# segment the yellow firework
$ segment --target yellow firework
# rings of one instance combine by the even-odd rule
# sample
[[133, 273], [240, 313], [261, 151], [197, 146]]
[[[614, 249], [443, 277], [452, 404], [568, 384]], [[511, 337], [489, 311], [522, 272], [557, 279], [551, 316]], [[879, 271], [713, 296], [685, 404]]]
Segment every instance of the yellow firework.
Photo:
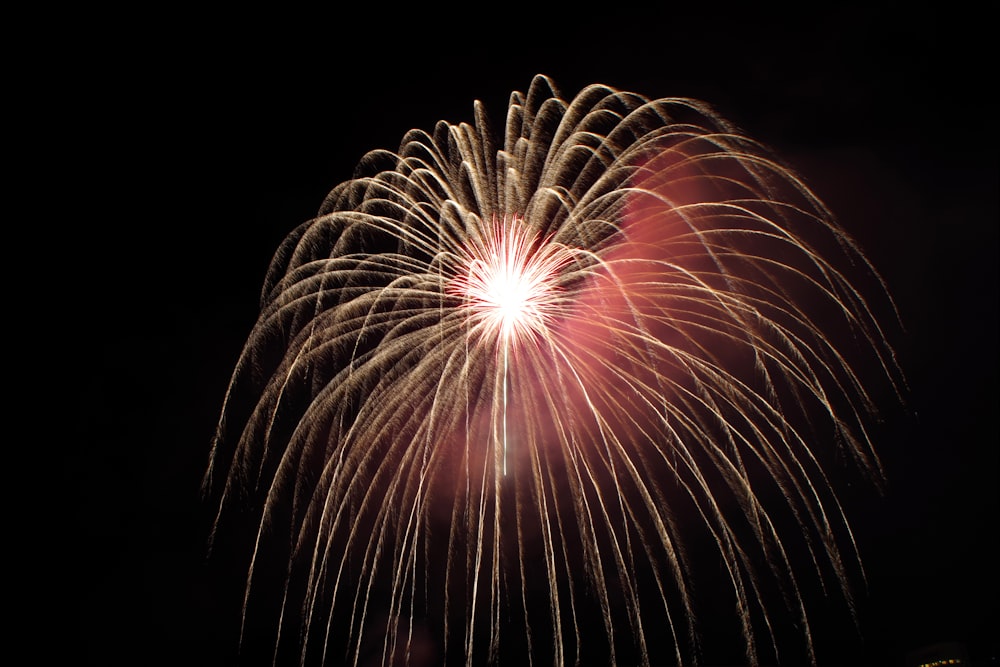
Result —
[[895, 390], [901, 379], [875, 313], [895, 314], [878, 276], [810, 190], [762, 146], [737, 131], [700, 101], [650, 98], [594, 84], [565, 101], [548, 78], [538, 75], [526, 93], [512, 93], [503, 136], [495, 143], [483, 108], [476, 104], [474, 125], [439, 122], [432, 132], [410, 131], [396, 152], [374, 151], [363, 159], [354, 178], [334, 188], [315, 217], [293, 231], [277, 250], [265, 281], [260, 314], [233, 375], [205, 481], [219, 505], [216, 534], [233, 508], [251, 511], [256, 532], [249, 553], [244, 619], [274, 596], [270, 642], [276, 662], [289, 653], [304, 663], [503, 662], [573, 663], [598, 654], [605, 661], [697, 658], [695, 574], [709, 542], [745, 641], [747, 659], [756, 663], [762, 636], [770, 651], [779, 649], [769, 582], [774, 582], [813, 656], [803, 578], [833, 583], [849, 600], [848, 571], [859, 560], [845, 513], [829, 479], [831, 461], [845, 453], [876, 480], [882, 474], [866, 428], [874, 408], [868, 388], [877, 380]]

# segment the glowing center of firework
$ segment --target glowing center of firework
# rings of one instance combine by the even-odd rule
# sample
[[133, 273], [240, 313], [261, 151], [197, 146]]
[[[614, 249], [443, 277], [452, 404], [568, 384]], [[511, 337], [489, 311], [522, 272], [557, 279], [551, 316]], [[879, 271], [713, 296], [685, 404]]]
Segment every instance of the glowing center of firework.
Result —
[[507, 427], [508, 371], [511, 348], [528, 338], [546, 336], [547, 324], [559, 301], [558, 275], [572, 259], [572, 252], [564, 246], [539, 237], [523, 225], [520, 217], [495, 223], [490, 230], [467, 247], [462, 269], [445, 289], [461, 299], [471, 322], [478, 331], [497, 336], [497, 351], [501, 370], [497, 387], [497, 410], [494, 423], [496, 440], [502, 453], [502, 473], [507, 474]]
[[473, 280], [476, 284], [470, 290], [470, 298], [474, 300], [474, 308], [481, 311], [491, 319], [505, 337], [510, 335], [517, 328], [534, 328], [538, 318], [536, 298], [545, 292], [544, 286], [535, 283], [522, 272], [523, 267], [502, 262], [500, 266], [477, 264], [473, 269]]
[[543, 335], [559, 296], [556, 280], [559, 270], [565, 266], [571, 257], [568, 249], [558, 244], [541, 242], [515, 218], [510, 224], [496, 225], [483, 242], [472, 247], [467, 262], [467, 271], [453, 282], [449, 291], [462, 297], [466, 307], [492, 331], [496, 332], [505, 342], [522, 340], [535, 335]]

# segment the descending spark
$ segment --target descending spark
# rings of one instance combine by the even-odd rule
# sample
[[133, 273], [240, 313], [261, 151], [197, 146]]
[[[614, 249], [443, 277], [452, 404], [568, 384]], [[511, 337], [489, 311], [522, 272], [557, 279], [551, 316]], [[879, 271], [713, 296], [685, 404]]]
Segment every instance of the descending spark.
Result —
[[472, 125], [440, 122], [431, 134], [413, 129], [395, 152], [375, 151], [363, 157], [354, 178], [331, 191], [316, 217], [293, 230], [277, 250], [265, 280], [259, 316], [235, 369], [212, 449], [204, 486], [219, 504], [212, 536], [237, 534], [240, 509], [252, 516], [243, 612], [243, 645], [263, 639], [275, 664], [366, 663], [539, 663], [689, 661], [698, 659], [699, 574], [722, 577], [752, 664], [764, 649], [777, 658], [785, 642], [773, 605], [791, 613], [808, 657], [815, 661], [807, 590], [839, 591], [851, 607], [851, 575], [861, 561], [834, 479], [844, 453], [877, 483], [882, 473], [869, 430], [879, 395], [901, 390], [902, 380], [880, 320], [896, 313], [881, 281], [860, 251], [804, 183], [763, 146], [741, 134], [700, 101], [676, 98], [655, 100], [595, 84], [564, 101], [548, 78], [537, 76], [526, 94], [513, 92], [499, 149], [480, 103]]

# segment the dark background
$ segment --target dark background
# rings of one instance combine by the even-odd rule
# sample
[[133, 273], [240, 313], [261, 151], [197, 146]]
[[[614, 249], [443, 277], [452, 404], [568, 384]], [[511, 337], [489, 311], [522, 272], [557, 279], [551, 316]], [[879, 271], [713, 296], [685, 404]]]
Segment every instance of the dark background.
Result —
[[[235, 584], [246, 565], [205, 558], [212, 508], [200, 500], [199, 487], [229, 375], [256, 316], [257, 298], [271, 254], [288, 231], [314, 214], [327, 191], [346, 178], [366, 150], [395, 147], [407, 129], [472, 120], [472, 101], [480, 98], [500, 131], [510, 91], [526, 89], [535, 73], [549, 74], [566, 97], [595, 81], [654, 97], [681, 96], [703, 99], [795, 165], [881, 271], [899, 305], [906, 331], [893, 340], [911, 387], [905, 408], [888, 404], [876, 444], [889, 474], [886, 494], [858, 487], [845, 493], [869, 580], [858, 601], [859, 632], [831, 638], [821, 630], [820, 664], [901, 665], [907, 651], [939, 641], [964, 642], [976, 664], [995, 664], [998, 656], [997, 493], [997, 122], [991, 20], [959, 2], [937, 9], [810, 5], [781, 12], [635, 8], [626, 3], [562, 10], [525, 6], [472, 5], [404, 11], [380, 7], [329, 12], [192, 10], [62, 17], [73, 36], [59, 67], [42, 76], [51, 133], [50, 185], [73, 199], [43, 229], [74, 262], [61, 287], [72, 296], [59, 325], [76, 331], [68, 362], [74, 389], [60, 480], [73, 495], [59, 595], [51, 650], [65, 653], [75, 665], [228, 665], [232, 659], [242, 598]], [[706, 661], [738, 662], [740, 652], [723, 645], [706, 647]]]

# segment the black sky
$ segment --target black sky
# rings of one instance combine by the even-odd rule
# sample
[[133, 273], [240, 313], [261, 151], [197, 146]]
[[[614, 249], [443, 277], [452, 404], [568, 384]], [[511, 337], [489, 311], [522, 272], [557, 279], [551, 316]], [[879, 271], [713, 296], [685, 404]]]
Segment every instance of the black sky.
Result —
[[821, 664], [902, 665], [905, 652], [936, 641], [963, 641], [981, 664], [998, 654], [997, 497], [997, 292], [998, 243], [995, 72], [983, 18], [957, 4], [934, 10], [809, 6], [777, 13], [603, 7], [594, 17], [531, 6], [518, 9], [469, 5], [456, 9], [327, 11], [192, 12], [130, 17], [120, 33], [95, 26], [108, 17], [86, 17], [89, 30], [51, 83], [62, 92], [50, 113], [61, 120], [55, 151], [60, 181], [87, 182], [59, 226], [61, 245], [86, 264], [71, 313], [82, 332], [75, 401], [70, 408], [74, 432], [61, 474], [74, 495], [76, 563], [67, 575], [65, 626], [58, 634], [77, 665], [230, 665], [241, 603], [234, 562], [204, 560], [211, 508], [199, 498], [199, 485], [230, 372], [256, 315], [257, 299], [270, 256], [286, 233], [313, 215], [327, 191], [346, 178], [366, 150], [395, 147], [409, 128], [431, 129], [435, 120], [472, 121], [472, 100], [483, 100], [499, 131], [510, 91], [526, 89], [535, 73], [548, 74], [567, 96], [589, 83], [603, 83], [651, 97], [699, 97], [791, 161], [864, 249], [896, 297], [907, 332], [894, 341], [911, 386], [906, 410], [888, 404], [877, 444], [889, 476], [886, 495], [854, 488], [847, 499], [869, 580], [857, 603], [861, 637], [825, 638]]

